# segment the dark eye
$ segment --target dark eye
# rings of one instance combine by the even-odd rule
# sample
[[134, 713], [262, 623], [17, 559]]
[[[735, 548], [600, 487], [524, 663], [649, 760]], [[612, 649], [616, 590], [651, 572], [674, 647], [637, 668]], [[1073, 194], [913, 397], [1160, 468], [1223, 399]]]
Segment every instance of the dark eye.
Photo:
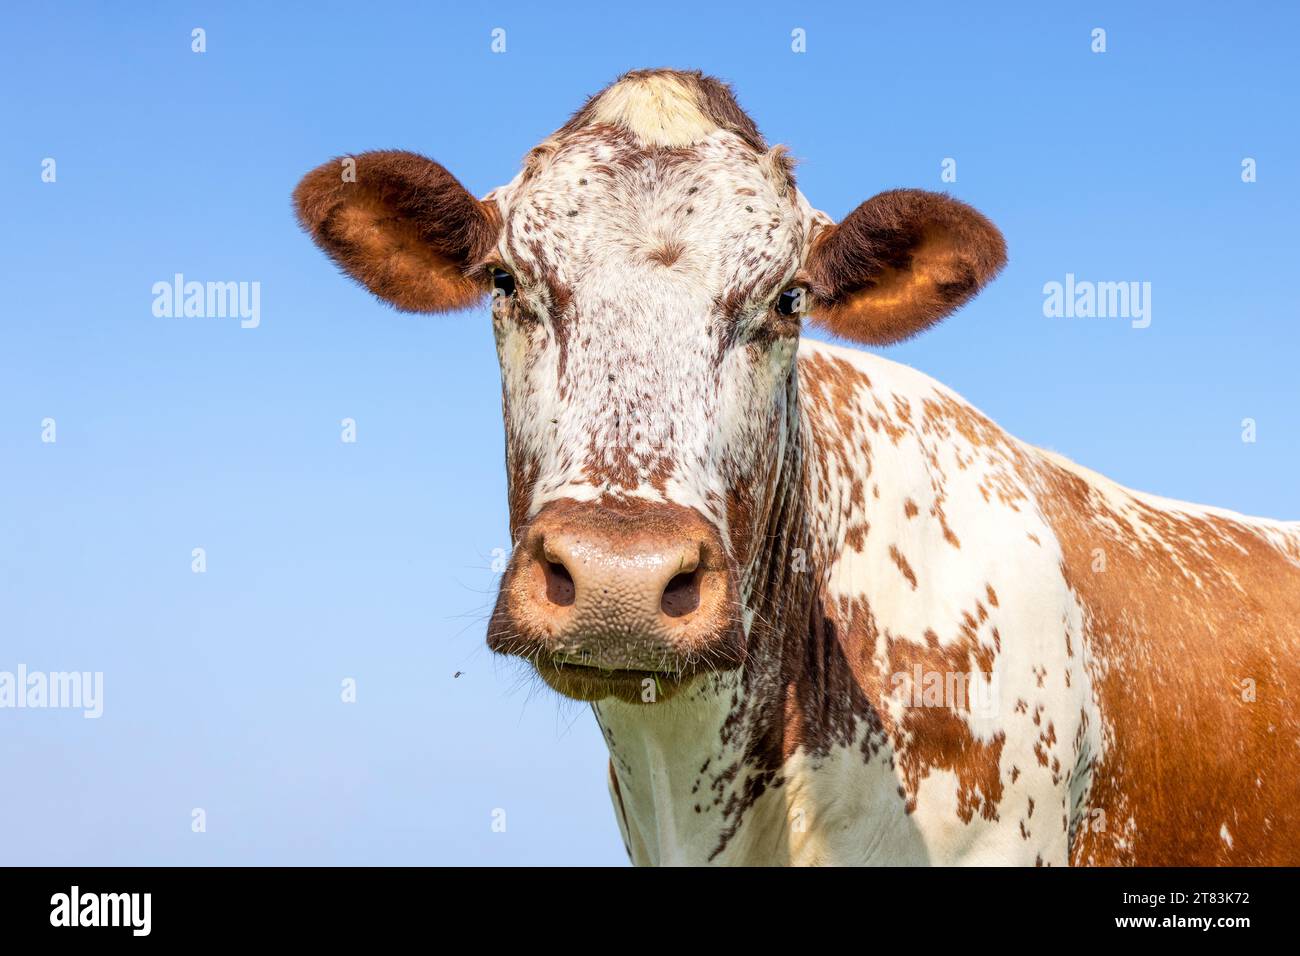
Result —
[[780, 315], [792, 316], [801, 314], [804, 310], [804, 299], [807, 291], [801, 287], [795, 287], [784, 291], [777, 297], [776, 310]]
[[513, 276], [504, 269], [493, 267], [488, 270], [491, 278], [494, 295], [499, 292], [502, 296], [509, 297], [515, 295], [515, 281]]

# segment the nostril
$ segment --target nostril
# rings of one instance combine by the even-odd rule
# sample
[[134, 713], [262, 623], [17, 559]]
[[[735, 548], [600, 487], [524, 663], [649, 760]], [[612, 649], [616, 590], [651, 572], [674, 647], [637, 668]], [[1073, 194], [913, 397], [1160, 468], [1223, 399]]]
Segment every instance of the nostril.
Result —
[[665, 588], [661, 600], [662, 611], [669, 617], [682, 617], [696, 610], [700, 602], [700, 592], [699, 569], [680, 573], [673, 577]]
[[544, 561], [543, 566], [546, 582], [546, 590], [547, 598], [554, 604], [561, 606], [571, 606], [575, 603], [576, 588], [572, 577], [567, 568], [561, 563], [552, 561]]

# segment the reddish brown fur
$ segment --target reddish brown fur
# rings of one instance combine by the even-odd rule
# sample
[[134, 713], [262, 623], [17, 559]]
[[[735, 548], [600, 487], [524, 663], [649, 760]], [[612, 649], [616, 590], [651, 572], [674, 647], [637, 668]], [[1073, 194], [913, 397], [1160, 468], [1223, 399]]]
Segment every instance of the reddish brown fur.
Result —
[[842, 222], [818, 235], [807, 263], [817, 320], [836, 335], [870, 344], [888, 344], [906, 339], [930, 326], [972, 298], [1006, 263], [1005, 243], [999, 231], [978, 211], [946, 195], [916, 190], [895, 190], [881, 193], [857, 207]]
[[653, 263], [666, 267], [672, 267], [681, 257], [685, 251], [684, 245], [676, 241], [667, 241], [651, 251], [647, 257]]
[[[1092, 785], [1085, 815], [1072, 837], [1071, 862], [1077, 865], [1294, 865], [1300, 850], [1300, 723], [1294, 705], [1300, 682], [1300, 570], [1295, 557], [1250, 524], [1213, 514], [1160, 509], [1133, 498], [1136, 513], [1120, 512], [1080, 476], [1045, 458], [1030, 457], [975, 410], [948, 402], [926, 410], [932, 426], [953, 430], [999, 455], [1018, 475], [1040, 486], [1037, 497], [1062, 546], [1062, 573], [1084, 609], [1086, 649], [1102, 718], [1112, 730], [1104, 756], [1091, 760]], [[1050, 725], [1042, 731], [1041, 764], [1056, 734]], [[1068, 654], [1075, 656], [1067, 633], [1062, 634]]]
[[[1105, 814], [1104, 827], [1083, 826], [1073, 843], [1072, 862], [1117, 865], [1295, 865], [1300, 845], [1300, 778], [1295, 771], [1300, 742], [1296, 705], [1300, 674], [1300, 569], [1248, 525], [1210, 515], [1179, 515], [1143, 506], [1143, 519], [1173, 547], [1122, 532], [1128, 523], [1098, 500], [1079, 477], [1049, 464], [1042, 469], [1049, 492], [1043, 496], [1064, 552], [1063, 574], [1089, 612], [1091, 654], [1111, 662], [1098, 687], [1103, 715], [1116, 726], [1112, 747], [1095, 768], [1090, 807]], [[1106, 555], [1105, 572], [1095, 571], [1095, 548]], [[1231, 835], [1231, 842], [1220, 838], [1221, 826]], [[1136, 831], [1124, 832], [1131, 818]], [[1214, 557], [1199, 553], [1207, 545]]]
[[305, 176], [293, 194], [299, 221], [312, 238], [346, 273], [400, 310], [419, 312], [449, 311], [473, 305], [488, 291], [483, 276], [466, 274], [493, 246], [500, 227], [494, 204], [477, 201], [444, 167], [424, 157], [404, 151], [373, 151], [355, 156], [355, 183], [343, 180], [343, 158], [328, 162]]

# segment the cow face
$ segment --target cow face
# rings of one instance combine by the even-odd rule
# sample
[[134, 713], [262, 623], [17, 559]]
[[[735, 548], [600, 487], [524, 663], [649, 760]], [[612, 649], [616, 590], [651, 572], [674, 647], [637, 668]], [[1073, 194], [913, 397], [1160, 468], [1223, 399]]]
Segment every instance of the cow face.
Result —
[[327, 163], [304, 178], [295, 195], [302, 224], [341, 267], [386, 301], [409, 311], [446, 311], [489, 297], [502, 374], [511, 524], [516, 546], [488, 632], [493, 649], [527, 657], [551, 686], [580, 699], [659, 700], [700, 672], [740, 665], [747, 645], [740, 596], [748, 570], [760, 559], [777, 485], [800, 478], [783, 470], [784, 452], [797, 419], [795, 357], [803, 312], [812, 307], [833, 331], [860, 341], [882, 343], [910, 336], [965, 302], [1003, 263], [1001, 236], [980, 214], [947, 197], [914, 191], [887, 192], [862, 205], [837, 226], [802, 199], [782, 148], [769, 148], [724, 85], [697, 74], [653, 71], [629, 74], [590, 101], [570, 122], [530, 154], [520, 175], [479, 202], [433, 161], [401, 152], [364, 153], [353, 164]]

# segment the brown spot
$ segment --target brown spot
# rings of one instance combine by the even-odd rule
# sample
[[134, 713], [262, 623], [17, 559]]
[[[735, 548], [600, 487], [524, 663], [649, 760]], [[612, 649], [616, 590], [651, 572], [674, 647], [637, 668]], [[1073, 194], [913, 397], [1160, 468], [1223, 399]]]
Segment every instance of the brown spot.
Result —
[[684, 244], [674, 241], [668, 241], [658, 246], [649, 253], [647, 257], [650, 262], [666, 267], [671, 267], [680, 259], [684, 252]]
[[904, 577], [909, 583], [914, 591], [917, 586], [917, 578], [911, 567], [907, 561], [895, 546], [891, 545], [889, 551], [890, 556]]
[[[1103, 811], [1112, 825], [1104, 829], [1081, 828], [1072, 849], [1071, 862], [1107, 865], [1197, 866], [1294, 864], [1300, 857], [1300, 712], [1294, 702], [1300, 683], [1300, 562], [1249, 524], [1219, 515], [1160, 510], [1134, 497], [1122, 510], [1073, 472], [1045, 459], [1037, 467], [1044, 510], [1062, 546], [1064, 578], [1085, 608], [1090, 656], [1108, 661], [1107, 669], [1091, 673], [1100, 711], [1117, 732], [1094, 767], [1088, 809]], [[1107, 552], [1107, 574], [1092, 573], [1092, 551], [1099, 546]], [[1225, 820], [1234, 837], [1231, 850], [1217, 835]], [[1114, 823], [1132, 819], [1131, 833]], [[1244, 692], [1244, 679], [1252, 681], [1253, 695]]]

